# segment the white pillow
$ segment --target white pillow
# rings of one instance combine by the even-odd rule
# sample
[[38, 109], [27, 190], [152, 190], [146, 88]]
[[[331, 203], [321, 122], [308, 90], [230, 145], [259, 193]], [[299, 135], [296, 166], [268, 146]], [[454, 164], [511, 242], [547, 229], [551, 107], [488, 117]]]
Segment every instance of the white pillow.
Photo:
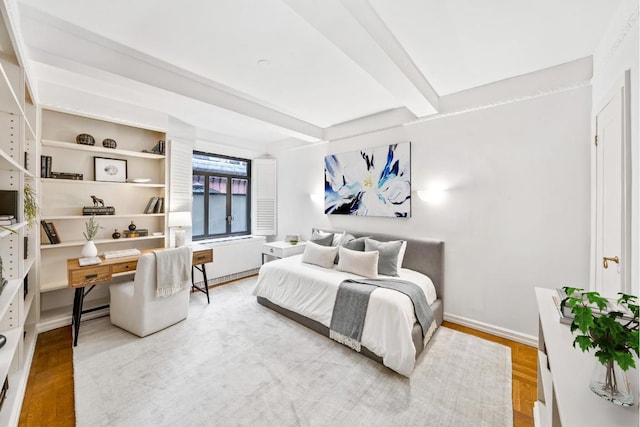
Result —
[[369, 278], [378, 278], [378, 264], [379, 252], [376, 251], [366, 252], [351, 250], [343, 247], [339, 247], [339, 259], [337, 267], [337, 270], [348, 272]]
[[317, 265], [326, 268], [333, 268], [334, 260], [338, 250], [338, 247], [328, 246], [323, 246], [309, 241], [306, 244], [302, 258], [302, 262]]

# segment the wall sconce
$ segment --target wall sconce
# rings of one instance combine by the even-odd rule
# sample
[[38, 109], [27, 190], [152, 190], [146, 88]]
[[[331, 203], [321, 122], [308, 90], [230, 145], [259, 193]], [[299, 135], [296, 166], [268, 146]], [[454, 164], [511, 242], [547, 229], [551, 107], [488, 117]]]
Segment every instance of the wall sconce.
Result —
[[446, 189], [443, 184], [437, 183], [439, 184], [433, 184], [426, 189], [417, 191], [418, 197], [422, 200], [432, 204], [440, 204], [445, 199], [446, 195]]
[[169, 212], [168, 217], [168, 227], [173, 228], [178, 227], [175, 231], [175, 247], [180, 247], [185, 245], [186, 234], [184, 229], [181, 227], [191, 227], [192, 225], [191, 212]]
[[309, 196], [314, 203], [319, 204], [324, 202], [324, 194], [320, 193], [313, 193], [309, 195]]

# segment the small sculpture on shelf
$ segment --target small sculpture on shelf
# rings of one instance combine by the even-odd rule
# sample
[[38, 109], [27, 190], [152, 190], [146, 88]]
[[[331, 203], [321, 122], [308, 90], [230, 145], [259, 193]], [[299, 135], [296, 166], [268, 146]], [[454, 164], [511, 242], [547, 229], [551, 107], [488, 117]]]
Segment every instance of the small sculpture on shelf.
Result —
[[115, 208], [112, 206], [105, 206], [104, 200], [94, 195], [90, 195], [94, 206], [87, 206], [83, 207], [83, 215], [115, 215]]
[[90, 196], [93, 202], [93, 206], [96, 207], [99, 205], [103, 207], [105, 206], [103, 199], [99, 198], [94, 195], [92, 195]]
[[112, 233], [112, 238], [115, 239], [119, 239], [121, 237], [121, 233], [117, 231], [119, 230], [115, 228], [114, 233]]
[[130, 231], [134, 231], [136, 230], [136, 226], [134, 222], [132, 220], [130, 224], [128, 227], [128, 228]]

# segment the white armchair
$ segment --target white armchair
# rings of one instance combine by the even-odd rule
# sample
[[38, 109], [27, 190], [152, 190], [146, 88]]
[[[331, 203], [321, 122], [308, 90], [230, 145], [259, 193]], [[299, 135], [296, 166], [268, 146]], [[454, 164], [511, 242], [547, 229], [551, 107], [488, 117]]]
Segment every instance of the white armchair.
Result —
[[[190, 277], [192, 253], [190, 247], [183, 247], [163, 250], [157, 254], [149, 253], [141, 255], [138, 261], [134, 280], [119, 284], [110, 285], [110, 316], [112, 324], [141, 337], [148, 335], [166, 328], [179, 322], [187, 317], [191, 284]], [[167, 281], [167, 277], [173, 277], [171, 285], [179, 289], [169, 296], [157, 297], [158, 287]], [[160, 269], [160, 282], [158, 282], [158, 269]], [[155, 261], [160, 258], [160, 265]], [[162, 290], [166, 294], [167, 289]]]

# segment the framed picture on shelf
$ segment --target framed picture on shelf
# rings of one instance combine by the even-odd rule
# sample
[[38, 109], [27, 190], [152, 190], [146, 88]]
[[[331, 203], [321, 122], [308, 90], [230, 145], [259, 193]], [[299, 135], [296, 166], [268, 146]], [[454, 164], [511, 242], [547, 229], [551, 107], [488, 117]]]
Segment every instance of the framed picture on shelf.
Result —
[[94, 181], [121, 182], [127, 182], [127, 160], [109, 158], [97, 157], [94, 156]]

